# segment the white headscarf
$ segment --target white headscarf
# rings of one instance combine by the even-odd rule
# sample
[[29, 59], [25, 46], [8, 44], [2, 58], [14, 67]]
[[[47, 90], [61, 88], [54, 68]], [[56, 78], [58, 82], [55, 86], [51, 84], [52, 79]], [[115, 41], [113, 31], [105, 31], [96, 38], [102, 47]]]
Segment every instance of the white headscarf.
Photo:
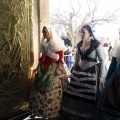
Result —
[[[53, 29], [51, 26], [47, 25], [44, 26], [47, 28], [47, 29], [51, 37], [50, 42], [50, 49], [51, 47], [54, 52], [62, 50], [65, 51], [66, 49], [65, 44], [64, 46], [64, 42]], [[45, 44], [43, 43], [47, 40], [43, 37], [42, 37], [41, 44]]]
[[116, 57], [117, 63], [120, 64], [120, 40], [116, 42], [114, 47], [112, 51], [111, 50], [111, 55], [112, 57]]

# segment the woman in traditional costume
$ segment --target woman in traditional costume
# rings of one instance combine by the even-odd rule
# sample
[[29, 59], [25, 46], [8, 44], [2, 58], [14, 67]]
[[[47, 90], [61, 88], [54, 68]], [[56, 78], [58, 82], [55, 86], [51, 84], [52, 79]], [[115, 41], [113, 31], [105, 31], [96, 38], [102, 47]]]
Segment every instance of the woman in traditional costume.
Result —
[[67, 81], [64, 76], [66, 74], [67, 74], [66, 68], [64, 65], [64, 50], [66, 50], [64, 43], [53, 29], [49, 26], [44, 26], [42, 31], [43, 35], [43, 37], [41, 41], [40, 52], [42, 52], [42, 56], [39, 60], [39, 64], [36, 70], [37, 72], [35, 76], [35, 78], [32, 91], [31, 93], [29, 105], [30, 111], [32, 115], [31, 117], [33, 118], [36, 116], [40, 116], [46, 118], [56, 117], [59, 116], [59, 112], [61, 104], [62, 95], [63, 87]]
[[95, 120], [120, 120], [120, 41], [117, 41], [116, 44], [113, 49], [111, 53], [112, 58], [108, 71], [106, 78], [106, 84], [102, 95], [98, 103], [98, 108], [95, 116]]
[[[102, 84], [104, 76], [105, 70], [104, 62], [103, 49], [101, 43], [97, 40], [96, 40], [94, 36], [91, 27], [88, 25], [84, 25], [86, 26], [83, 26], [80, 32], [82, 40], [77, 44], [77, 48], [76, 61], [71, 71], [71, 79], [69, 84], [68, 82], [67, 88], [66, 88], [64, 93], [63, 94], [63, 100], [61, 110], [61, 115], [63, 120], [93, 120], [96, 108], [97, 98], [97, 89], [98, 83]], [[100, 68], [99, 71], [99, 75], [97, 69], [98, 61], [99, 59], [99, 64]]]

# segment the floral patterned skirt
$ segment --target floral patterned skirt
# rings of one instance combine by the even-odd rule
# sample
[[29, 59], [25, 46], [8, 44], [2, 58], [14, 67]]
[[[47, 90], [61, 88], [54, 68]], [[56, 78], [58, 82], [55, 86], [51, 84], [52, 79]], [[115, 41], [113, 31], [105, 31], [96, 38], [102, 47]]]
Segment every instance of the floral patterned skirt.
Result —
[[[38, 91], [33, 91], [32, 89], [29, 103], [29, 108], [31, 113], [35, 116], [48, 117], [55, 117], [59, 115], [59, 113], [61, 105], [62, 95], [63, 89], [67, 84], [68, 80], [63, 76], [66, 74], [67, 74], [67, 68], [62, 66], [61, 65], [60, 72], [59, 70], [60, 74], [59, 76], [54, 76], [54, 72], [53, 74], [54, 78], [55, 78], [53, 84], [53, 88], [52, 90], [48, 92]], [[57, 66], [57, 65], [55, 63], [54, 68], [55, 71]]]

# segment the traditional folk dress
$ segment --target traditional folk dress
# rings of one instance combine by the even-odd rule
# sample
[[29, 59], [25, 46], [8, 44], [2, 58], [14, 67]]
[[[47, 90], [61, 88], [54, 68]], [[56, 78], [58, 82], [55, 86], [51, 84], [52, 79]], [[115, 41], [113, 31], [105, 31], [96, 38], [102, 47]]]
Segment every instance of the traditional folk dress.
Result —
[[[41, 46], [42, 57], [40, 58], [40, 62], [38, 72], [39, 74], [36, 75], [35, 78], [32, 91], [31, 90], [31, 94], [29, 104], [29, 108], [31, 113], [35, 116], [39, 116], [48, 118], [51, 117], [55, 117], [59, 115], [59, 112], [61, 104], [62, 94], [64, 85], [67, 84], [67, 79], [65, 79], [64, 75], [67, 74], [67, 68], [64, 64], [64, 59], [63, 61], [64, 55], [64, 51], [65, 47], [61, 40], [51, 27], [48, 26], [47, 28], [51, 36], [51, 38], [49, 42], [43, 38], [42, 37]], [[57, 76], [54, 74], [57, 67], [58, 63], [61, 63], [61, 66], [59, 70], [59, 75]]]
[[118, 41], [113, 49], [111, 53], [112, 58], [111, 63], [109, 67], [108, 72], [106, 78], [106, 85], [102, 95], [98, 103], [97, 112], [96, 110], [95, 120], [120, 120], [120, 41]]
[[80, 48], [82, 45], [83, 41], [80, 41], [77, 45], [76, 66], [75, 64], [72, 70], [70, 83], [68, 85], [63, 94], [63, 100], [61, 110], [62, 108], [61, 113], [63, 120], [92, 120], [94, 116], [96, 108], [97, 92], [97, 83], [98, 73], [96, 67], [97, 64], [99, 59], [100, 70], [99, 75], [100, 76], [104, 77], [104, 73], [105, 69], [104, 62], [103, 50], [102, 46], [99, 41], [95, 40], [91, 40], [91, 44], [89, 49], [85, 51], [81, 51]]

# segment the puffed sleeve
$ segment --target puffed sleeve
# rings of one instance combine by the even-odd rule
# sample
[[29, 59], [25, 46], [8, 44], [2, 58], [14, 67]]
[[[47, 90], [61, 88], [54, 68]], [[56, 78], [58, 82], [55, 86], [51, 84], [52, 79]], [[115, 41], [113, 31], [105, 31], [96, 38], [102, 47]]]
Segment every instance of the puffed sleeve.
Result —
[[79, 54], [80, 50], [79, 52], [81, 46], [83, 42], [84, 41], [81, 41], [77, 44], [77, 48], [75, 56], [75, 61], [73, 66], [75, 66], [79, 63], [78, 62], [81, 58], [81, 56]]
[[65, 63], [64, 62], [64, 51], [63, 50], [55, 52], [55, 53], [59, 55], [59, 58], [57, 62]]
[[100, 43], [96, 49], [97, 56], [100, 63], [100, 66], [99, 77], [105, 77], [105, 68], [104, 59], [103, 48], [101, 44]]
[[75, 61], [73, 66], [76, 66], [79, 60], [78, 48], [76, 51], [75, 57]]

